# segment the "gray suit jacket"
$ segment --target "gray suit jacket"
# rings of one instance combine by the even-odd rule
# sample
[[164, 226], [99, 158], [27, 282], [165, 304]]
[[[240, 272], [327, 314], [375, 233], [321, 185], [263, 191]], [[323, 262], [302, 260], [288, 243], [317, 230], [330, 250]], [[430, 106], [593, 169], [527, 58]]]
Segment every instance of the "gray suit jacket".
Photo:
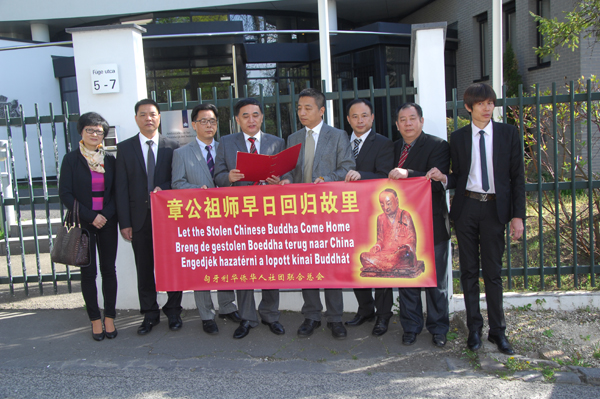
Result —
[[[222, 136], [217, 150], [217, 154], [215, 162], [215, 175], [214, 179], [215, 183], [218, 187], [226, 187], [231, 185], [228, 177], [229, 171], [236, 168], [236, 163], [237, 151], [248, 153], [243, 133], [238, 133]], [[259, 154], [266, 155], [275, 155], [285, 149], [285, 141], [276, 136], [262, 132], [262, 138], [260, 144], [260, 149]], [[255, 182], [244, 182], [238, 181], [232, 185], [238, 186], [253, 185]]]
[[[324, 123], [321, 129], [316, 147], [311, 181], [315, 180], [319, 177], [323, 177], [326, 182], [335, 181], [343, 181], [348, 171], [355, 168], [355, 161], [353, 157], [348, 135], [345, 131], [337, 129]], [[282, 179], [289, 179], [291, 183], [303, 183], [303, 175], [304, 151], [306, 139], [306, 127], [288, 136], [287, 147], [289, 148], [301, 142], [302, 146], [296, 167], [290, 172], [284, 175]]]
[[[209, 189], [215, 187], [212, 177], [208, 168], [206, 159], [203, 156], [198, 142], [195, 138], [193, 141], [174, 151], [172, 163], [172, 189], [199, 188], [205, 184]], [[218, 147], [219, 143], [215, 141], [215, 151]]]

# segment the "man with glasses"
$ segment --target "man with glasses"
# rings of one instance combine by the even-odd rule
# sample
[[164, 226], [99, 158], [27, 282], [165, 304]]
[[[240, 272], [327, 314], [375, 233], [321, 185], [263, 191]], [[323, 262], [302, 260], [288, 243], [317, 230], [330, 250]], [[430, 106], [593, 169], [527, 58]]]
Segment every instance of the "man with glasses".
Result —
[[[262, 106], [259, 101], [253, 98], [247, 98], [239, 101], [235, 106], [234, 110], [236, 122], [240, 126], [241, 132], [221, 137], [221, 142], [218, 148], [215, 166], [215, 182], [218, 187], [237, 186], [252, 186], [258, 182], [239, 181], [245, 177], [236, 167], [237, 152], [243, 152], [267, 155], [275, 155], [285, 149], [285, 141], [278, 137], [262, 132], [263, 113]], [[240, 339], [248, 335], [250, 329], [258, 326], [258, 315], [259, 313], [263, 324], [267, 325], [274, 334], [281, 335], [285, 333], [284, 328], [279, 321], [280, 314], [279, 307], [279, 290], [275, 289], [262, 290], [262, 298], [257, 314], [254, 296], [254, 290], [237, 290], [238, 305], [241, 318], [240, 326], [235, 330], [233, 338]], [[274, 184], [280, 179], [274, 176], [269, 179], [268, 183]]]
[[[196, 106], [192, 111], [191, 115], [192, 125], [197, 134], [196, 138], [191, 142], [175, 151], [173, 155], [172, 170], [172, 189], [178, 189], [199, 188], [204, 189], [215, 187], [213, 179], [216, 153], [219, 144], [214, 138], [217, 131], [218, 117], [218, 111], [215, 105], [204, 103]], [[201, 318], [204, 332], [213, 335], [218, 333], [218, 327], [214, 320], [215, 312], [210, 290], [194, 291], [195, 302]], [[235, 295], [233, 290], [221, 290], [217, 293], [219, 304], [219, 318], [226, 318], [239, 323], [241, 320], [235, 304]]]

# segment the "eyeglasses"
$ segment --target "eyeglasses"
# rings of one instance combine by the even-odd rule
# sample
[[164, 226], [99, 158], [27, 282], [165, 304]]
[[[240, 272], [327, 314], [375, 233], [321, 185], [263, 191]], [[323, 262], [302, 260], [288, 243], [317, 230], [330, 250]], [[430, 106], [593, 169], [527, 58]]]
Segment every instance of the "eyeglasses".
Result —
[[215, 125], [217, 124], [217, 120], [215, 119], [203, 119], [205, 118], [198, 120], [194, 121], [195, 123], [199, 123], [202, 125], [206, 125], [210, 123], [211, 125]]
[[92, 135], [96, 134], [98, 136], [104, 136], [104, 131], [102, 130], [98, 130], [91, 128], [85, 128], [84, 130], [87, 134]]

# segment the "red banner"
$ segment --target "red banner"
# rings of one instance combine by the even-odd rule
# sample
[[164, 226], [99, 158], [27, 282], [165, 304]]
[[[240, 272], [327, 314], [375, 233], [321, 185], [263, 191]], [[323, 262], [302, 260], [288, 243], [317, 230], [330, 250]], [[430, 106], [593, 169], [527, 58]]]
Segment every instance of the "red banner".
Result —
[[207, 189], [189, 189], [161, 191], [151, 195], [156, 285], [159, 291], [234, 289], [395, 287], [436, 287], [430, 182], [423, 177], [404, 180], [390, 180], [386, 179], [315, 184], [263, 185]]

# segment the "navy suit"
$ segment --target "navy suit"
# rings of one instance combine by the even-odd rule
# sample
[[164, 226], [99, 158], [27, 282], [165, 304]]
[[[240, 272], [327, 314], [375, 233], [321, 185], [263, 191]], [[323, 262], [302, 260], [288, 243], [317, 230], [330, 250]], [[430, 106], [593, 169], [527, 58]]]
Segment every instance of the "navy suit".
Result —
[[481, 333], [483, 322], [479, 306], [479, 266], [481, 257], [481, 269], [484, 280], [490, 330], [490, 334], [499, 335], [504, 334], [506, 327], [503, 309], [503, 294], [501, 273], [503, 256], [505, 245], [505, 226], [513, 217], [525, 219], [525, 191], [523, 154], [519, 133], [515, 126], [493, 122], [493, 175], [496, 199], [484, 202], [464, 196], [471, 166], [472, 136], [472, 125], [466, 126], [452, 133], [450, 142], [452, 163], [452, 172], [448, 177], [447, 187], [456, 189], [451, 207], [450, 216], [455, 222], [459, 251], [461, 278], [467, 315], [467, 325], [470, 331], [477, 331]]
[[[136, 265], [138, 284], [138, 292], [141, 313], [149, 320], [157, 320], [160, 315], [155, 285], [151, 214], [149, 206], [149, 193], [152, 188], [148, 187], [146, 167], [139, 137], [136, 135], [118, 144], [117, 148], [116, 177], [116, 193], [118, 217], [120, 229], [132, 228], [132, 243]], [[173, 151], [178, 147], [178, 143], [172, 140], [168, 140], [160, 135], [154, 177], [154, 185], [166, 190], [171, 189], [171, 170]], [[163, 307], [163, 312], [168, 316], [181, 314], [182, 292], [168, 292], [168, 301]]]
[[[380, 179], [386, 179], [394, 164], [393, 161], [394, 156], [393, 147], [391, 140], [381, 135], [371, 131], [364, 142], [356, 159], [356, 170], [361, 174], [361, 180]], [[371, 315], [388, 319], [392, 318], [393, 292], [391, 288], [375, 288], [375, 299], [373, 297], [371, 288], [355, 288], [354, 292], [359, 305], [357, 314], [365, 318]]]
[[[431, 334], [437, 334], [446, 335], [449, 329], [448, 296], [447, 270], [448, 266], [448, 241], [450, 237], [449, 230], [448, 210], [446, 202], [446, 191], [441, 182], [431, 181], [432, 199], [432, 215], [437, 287], [425, 288], [427, 308], [427, 314], [426, 327]], [[408, 178], [424, 176], [430, 169], [436, 167], [444, 174], [448, 173], [450, 165], [450, 151], [448, 142], [438, 137], [422, 132], [413, 143], [409, 153], [402, 167], [408, 171]], [[400, 288], [399, 292], [400, 300], [400, 320], [405, 332], [409, 332], [417, 334], [421, 332], [424, 324], [420, 288]], [[395, 165], [399, 162], [404, 142], [402, 138], [395, 143]]]

